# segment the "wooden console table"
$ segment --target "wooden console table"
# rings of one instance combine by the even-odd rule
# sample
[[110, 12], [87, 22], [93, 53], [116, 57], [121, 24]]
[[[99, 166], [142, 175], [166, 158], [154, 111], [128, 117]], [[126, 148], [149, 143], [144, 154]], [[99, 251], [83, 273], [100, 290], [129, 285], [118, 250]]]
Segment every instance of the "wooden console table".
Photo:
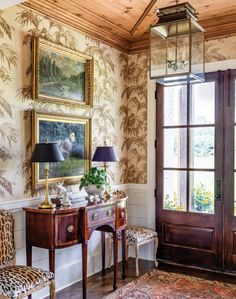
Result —
[[39, 209], [35, 207], [24, 208], [26, 215], [26, 245], [27, 265], [32, 266], [32, 246], [49, 249], [49, 268], [51, 272], [55, 272], [55, 249], [64, 248], [82, 243], [82, 278], [83, 298], [86, 298], [87, 290], [87, 244], [93, 231], [97, 230], [101, 231], [102, 247], [102, 273], [105, 274], [105, 232], [113, 233], [114, 243], [113, 251], [114, 253], [114, 277], [113, 290], [117, 289], [117, 270], [118, 248], [118, 233], [121, 232], [122, 236], [122, 278], [125, 278], [125, 243], [126, 221], [126, 197], [114, 199], [106, 203], [94, 205], [89, 205], [85, 202], [72, 205], [72, 207], [63, 207], [50, 210], [43, 209]]

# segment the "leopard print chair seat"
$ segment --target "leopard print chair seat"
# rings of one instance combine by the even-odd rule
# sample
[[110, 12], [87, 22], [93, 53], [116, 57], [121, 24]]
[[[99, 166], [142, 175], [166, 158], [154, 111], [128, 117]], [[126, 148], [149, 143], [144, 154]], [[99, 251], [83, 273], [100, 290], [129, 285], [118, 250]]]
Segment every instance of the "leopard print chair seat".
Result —
[[[135, 248], [136, 268], [136, 275], [138, 278], [139, 274], [138, 260], [139, 258], [139, 247], [150, 242], [154, 242], [154, 261], [156, 268], [158, 265], [156, 257], [158, 245], [158, 237], [157, 232], [154, 231], [147, 228], [145, 228], [138, 226], [128, 225], [126, 229], [126, 260], [128, 257], [128, 252], [129, 246], [133, 246]], [[112, 251], [112, 233], [109, 238], [109, 252], [110, 252], [108, 265], [110, 268], [112, 259], [111, 255]], [[121, 234], [118, 235], [119, 240], [121, 240]]]
[[38, 290], [47, 286], [50, 286], [50, 299], [55, 299], [55, 291], [54, 274], [47, 271], [32, 267], [26, 266], [15, 266], [15, 255], [14, 232], [14, 219], [11, 213], [6, 210], [0, 209], [0, 298], [5, 298], [18, 299], [23, 298], [27, 296], [30, 298], [32, 293]]

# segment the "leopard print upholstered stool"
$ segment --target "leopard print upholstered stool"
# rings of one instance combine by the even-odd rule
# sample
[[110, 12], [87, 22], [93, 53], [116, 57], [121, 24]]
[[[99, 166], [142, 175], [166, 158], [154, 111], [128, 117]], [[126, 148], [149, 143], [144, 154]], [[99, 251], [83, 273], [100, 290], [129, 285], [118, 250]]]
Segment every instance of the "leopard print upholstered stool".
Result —
[[16, 299], [23, 298], [30, 295], [34, 292], [38, 290], [47, 286], [50, 286], [50, 299], [55, 299], [55, 293], [54, 274], [48, 271], [43, 270], [36, 268], [28, 266], [15, 266], [15, 255], [14, 232], [14, 219], [11, 213], [6, 210], [0, 209], [0, 298], [7, 298]]
[[[139, 268], [138, 264], [139, 254], [139, 247], [150, 242], [154, 242], [154, 263], [157, 268], [158, 264], [156, 257], [158, 246], [158, 237], [157, 232], [154, 231], [149, 229], [137, 226], [129, 225], [128, 224], [126, 231], [126, 260], [128, 257], [128, 252], [129, 246], [133, 246], [135, 248], [136, 270], [136, 275], [138, 278], [139, 274]], [[112, 255], [112, 240], [113, 242], [112, 234], [110, 234], [109, 239], [109, 256], [108, 267], [111, 267]], [[121, 235], [119, 235], [119, 240], [121, 240]]]

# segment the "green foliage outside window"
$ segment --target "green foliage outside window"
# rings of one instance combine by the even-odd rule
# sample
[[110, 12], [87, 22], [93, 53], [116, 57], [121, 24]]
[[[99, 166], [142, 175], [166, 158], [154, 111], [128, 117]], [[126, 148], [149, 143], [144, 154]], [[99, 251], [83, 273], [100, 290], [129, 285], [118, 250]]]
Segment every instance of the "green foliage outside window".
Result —
[[197, 187], [193, 189], [192, 194], [192, 203], [194, 210], [201, 212], [212, 213], [214, 212], [214, 204], [213, 193], [207, 190], [206, 189], [205, 185], [201, 182], [197, 185]]
[[164, 206], [163, 208], [168, 210], [183, 211], [184, 211], [184, 207], [182, 205], [181, 207], [180, 201], [177, 196], [176, 192], [174, 192], [172, 197], [168, 194], [166, 194], [164, 201]]
[[[198, 212], [209, 213], [213, 213], [214, 211], [214, 204], [213, 193], [207, 190], [205, 186], [201, 181], [197, 186], [197, 187], [192, 190], [192, 206], [191, 210]], [[165, 195], [163, 208], [168, 210], [181, 211], [185, 211], [185, 209], [181, 204], [180, 200], [178, 197], [176, 192], [174, 192], [172, 197], [168, 194]]]

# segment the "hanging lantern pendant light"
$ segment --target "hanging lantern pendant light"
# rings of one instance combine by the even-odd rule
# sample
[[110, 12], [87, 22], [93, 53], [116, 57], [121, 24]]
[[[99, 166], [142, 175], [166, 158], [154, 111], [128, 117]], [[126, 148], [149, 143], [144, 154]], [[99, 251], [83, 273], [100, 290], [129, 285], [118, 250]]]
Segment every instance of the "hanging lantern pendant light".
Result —
[[150, 28], [150, 78], [153, 79], [162, 84], [167, 86], [174, 85], [200, 82], [204, 81], [204, 55], [204, 34], [205, 30], [197, 23], [197, 11], [188, 3], [178, 4], [177, 0], [176, 5], [163, 8], [157, 11], [157, 15], [159, 18], [158, 23]]

